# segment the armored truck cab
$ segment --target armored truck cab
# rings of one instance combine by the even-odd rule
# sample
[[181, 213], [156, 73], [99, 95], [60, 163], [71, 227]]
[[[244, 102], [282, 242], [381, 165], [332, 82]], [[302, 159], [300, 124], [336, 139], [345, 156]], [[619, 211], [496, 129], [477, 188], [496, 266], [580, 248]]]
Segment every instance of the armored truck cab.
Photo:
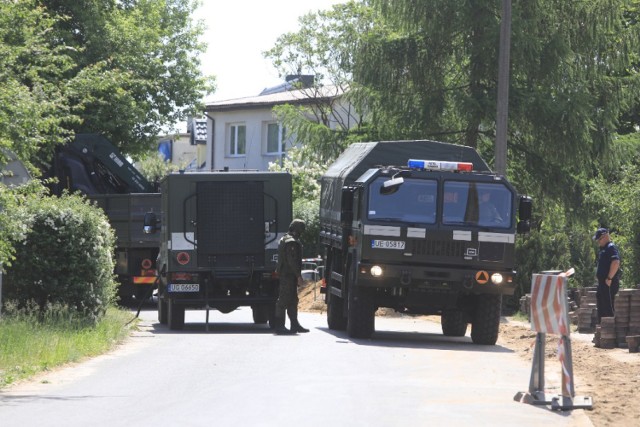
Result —
[[[183, 329], [186, 309], [215, 309], [227, 314], [240, 306], [252, 306], [254, 323], [272, 323], [278, 291], [278, 281], [275, 275], [278, 241], [287, 231], [292, 218], [291, 196], [292, 192], [291, 176], [287, 173], [238, 171], [172, 173], [161, 181], [162, 207], [164, 218], [160, 226], [161, 242], [159, 260], [158, 316], [161, 323], [168, 324], [171, 329]], [[158, 220], [151, 213], [145, 221], [147, 232], [155, 231]]]
[[[441, 316], [443, 334], [449, 336], [464, 336], [469, 322], [472, 326], [471, 337], [475, 344], [495, 344], [498, 336], [502, 295], [512, 295], [515, 289], [514, 279], [515, 237], [518, 232], [527, 233], [532, 201], [527, 197], [519, 197], [512, 185], [503, 177], [493, 173], [475, 150], [468, 147], [431, 141], [353, 143], [337, 160], [322, 178], [320, 219], [321, 223], [320, 239], [326, 253], [325, 281], [328, 325], [332, 329], [346, 329], [351, 337], [369, 338], [374, 331], [375, 312], [378, 307], [389, 307], [401, 312]], [[519, 209], [520, 221], [515, 216]]]

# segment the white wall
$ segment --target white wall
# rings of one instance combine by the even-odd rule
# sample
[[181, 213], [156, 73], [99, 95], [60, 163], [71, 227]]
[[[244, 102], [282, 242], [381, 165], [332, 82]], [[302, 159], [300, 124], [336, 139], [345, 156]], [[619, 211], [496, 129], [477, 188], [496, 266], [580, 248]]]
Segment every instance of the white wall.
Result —
[[[231, 169], [246, 169], [267, 170], [269, 162], [275, 162], [280, 160], [280, 156], [266, 154], [266, 144], [265, 124], [276, 121], [270, 108], [266, 109], [244, 110], [229, 112], [215, 112], [209, 113], [208, 126], [208, 135], [213, 136], [213, 145], [210, 138], [207, 144], [207, 165], [209, 165], [213, 154], [213, 170], [219, 170], [227, 167]], [[246, 156], [231, 156], [228, 151], [229, 125], [240, 122], [246, 126]], [[216, 122], [212, 127], [211, 117]]]
[[[207, 169], [220, 170], [226, 167], [230, 169], [244, 169], [267, 170], [270, 162], [277, 162], [281, 161], [281, 156], [274, 153], [266, 154], [266, 144], [267, 139], [266, 130], [266, 123], [274, 123], [276, 119], [272, 112], [272, 106], [266, 106], [262, 108], [249, 109], [239, 105], [237, 110], [227, 111], [209, 112], [207, 119], [207, 133], [208, 137], [206, 153]], [[355, 126], [358, 119], [352, 107], [341, 98], [335, 102], [329, 125], [330, 129], [351, 128]], [[231, 156], [229, 152], [229, 126], [233, 124], [244, 124], [246, 128], [246, 156]], [[286, 141], [286, 151], [295, 143], [295, 135], [288, 134]], [[309, 115], [310, 120], [317, 119], [313, 115]]]

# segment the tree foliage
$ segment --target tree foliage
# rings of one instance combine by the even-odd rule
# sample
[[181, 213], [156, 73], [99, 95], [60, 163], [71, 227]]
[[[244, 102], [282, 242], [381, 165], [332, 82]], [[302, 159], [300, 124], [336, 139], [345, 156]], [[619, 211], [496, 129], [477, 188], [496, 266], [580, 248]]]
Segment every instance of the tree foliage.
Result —
[[91, 0], [80, 2], [73, 0], [39, 0], [50, 13], [60, 16], [50, 35], [70, 47], [77, 67], [70, 72], [69, 97], [73, 112], [82, 118], [82, 123], [72, 130], [79, 132], [94, 132], [99, 131], [125, 152], [135, 154], [145, 150], [164, 126], [171, 125], [196, 111], [204, 94], [212, 89], [211, 83], [201, 76], [199, 55], [206, 49], [199, 39], [203, 32], [203, 23], [191, 19], [198, 2], [193, 0]]
[[[49, 14], [34, 1], [22, 0], [12, 2], [0, 1], [0, 56], [3, 60], [0, 64], [0, 102], [0, 147], [8, 148], [14, 151], [19, 158], [26, 160], [62, 141], [68, 130], [77, 120], [70, 111], [65, 92], [66, 73], [73, 69], [74, 63], [66, 46], [52, 43], [50, 30], [58, 19]], [[5, 161], [0, 150], [0, 165]]]
[[146, 156], [136, 163], [136, 167], [141, 174], [151, 183], [154, 183], [157, 188], [161, 179], [172, 172], [179, 170], [179, 166], [165, 160], [161, 153], [154, 152]]
[[191, 20], [198, 0], [89, 0], [80, 2], [73, 0], [18, 0], [0, 3], [0, 49], [3, 59], [0, 71], [0, 145], [12, 149], [22, 161], [48, 162], [54, 146], [62, 142], [75, 132], [101, 132], [124, 152], [134, 156], [145, 151], [161, 129], [172, 125], [189, 113], [197, 111], [203, 95], [213, 89], [213, 80], [203, 77], [199, 70], [199, 56], [206, 47], [198, 40], [203, 32], [202, 23]]
[[[512, 20], [508, 147], [508, 177], [522, 193], [533, 196], [536, 208], [532, 234], [517, 246], [521, 290], [527, 291], [530, 272], [577, 267], [580, 284], [591, 285], [596, 247], [589, 239], [598, 224], [618, 228], [614, 235], [626, 259], [636, 259], [639, 231], [635, 222], [638, 174], [636, 157], [640, 151], [637, 134], [640, 129], [638, 67], [640, 2], [625, 0], [597, 0], [586, 2], [568, 2], [561, 0], [535, 0], [512, 3]], [[361, 114], [358, 130], [337, 135], [317, 124], [296, 123], [304, 142], [318, 139], [340, 148], [362, 135], [362, 140], [432, 139], [462, 144], [477, 148], [489, 164], [493, 164], [496, 112], [501, 2], [486, 0], [455, 2], [447, 0], [365, 0], [351, 3], [342, 10], [359, 11], [352, 15], [326, 14], [307, 19], [308, 26], [295, 35], [280, 39], [276, 66], [311, 70], [324, 65], [329, 57], [348, 90], [348, 98]], [[339, 42], [331, 43], [330, 54], [322, 56], [324, 32]], [[640, 272], [630, 268], [625, 282], [640, 281]], [[316, 55], [298, 55], [302, 51]]]
[[300, 27], [299, 31], [284, 34], [278, 38], [274, 47], [263, 54], [271, 60], [281, 76], [294, 75], [313, 75], [315, 80], [312, 86], [302, 91], [302, 95], [308, 102], [296, 107], [290, 105], [280, 106], [274, 109], [279, 120], [283, 123], [290, 134], [295, 134], [298, 141], [303, 141], [304, 157], [312, 157], [326, 161], [334, 160], [346, 147], [350, 141], [368, 139], [368, 129], [363, 121], [361, 112], [357, 111], [349, 101], [355, 57], [360, 39], [359, 35], [366, 31], [373, 31], [377, 25], [371, 10], [362, 3], [351, 1], [344, 4], [335, 5], [332, 9], [304, 15], [299, 20]]

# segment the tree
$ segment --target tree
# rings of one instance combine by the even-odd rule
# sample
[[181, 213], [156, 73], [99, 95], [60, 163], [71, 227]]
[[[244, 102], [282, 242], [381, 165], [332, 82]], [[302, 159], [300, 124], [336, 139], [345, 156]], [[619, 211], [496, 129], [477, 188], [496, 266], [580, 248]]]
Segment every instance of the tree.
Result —
[[279, 37], [274, 47], [263, 54], [271, 60], [281, 76], [296, 75], [310, 75], [314, 77], [314, 84], [302, 91], [302, 96], [310, 102], [297, 106], [286, 105], [275, 108], [274, 111], [289, 133], [296, 136], [296, 140], [302, 143], [303, 158], [315, 158], [326, 162], [336, 158], [346, 147], [351, 140], [361, 140], [366, 137], [368, 129], [361, 115], [349, 101], [349, 91], [352, 80], [353, 63], [360, 33], [375, 28], [375, 21], [370, 9], [362, 3], [352, 1], [334, 6], [329, 10], [306, 14], [299, 19], [300, 31], [285, 34]]
[[[590, 182], [600, 171], [618, 168], [624, 152], [615, 139], [618, 118], [638, 93], [637, 77], [629, 71], [639, 47], [638, 27], [631, 24], [626, 0], [596, 0], [588, 2], [568, 2], [560, 0], [533, 0], [514, 3], [512, 12], [511, 69], [508, 142], [509, 146], [508, 174], [519, 190], [535, 197], [537, 209], [536, 232], [589, 236], [594, 213], [584, 209]], [[500, 14], [499, 2], [484, 0], [461, 2], [434, 0], [418, 2], [407, 0], [371, 0], [367, 2], [378, 12], [389, 31], [364, 34], [355, 62], [354, 75], [356, 86], [365, 88], [372, 123], [392, 138], [431, 138], [476, 147], [491, 164], [494, 149]], [[583, 263], [584, 255], [574, 254], [571, 261]]]
[[[66, 98], [64, 81], [66, 73], [73, 68], [74, 64], [66, 45], [51, 43], [49, 31], [57, 20], [40, 7], [36, 7], [36, 1], [22, 0], [11, 2], [0, 2], [0, 55], [2, 59], [0, 69], [0, 146], [14, 151], [20, 159], [26, 160], [62, 141], [68, 129], [77, 119], [71, 112]], [[0, 149], [0, 165], [5, 162]]]
[[199, 70], [200, 61], [198, 55], [204, 52], [205, 45], [198, 40], [203, 32], [202, 22], [192, 22], [191, 17], [198, 4], [197, 0], [90, 0], [79, 2], [72, 0], [38, 0], [39, 4], [47, 11], [58, 18], [48, 36], [51, 41], [66, 47], [76, 66], [65, 72], [65, 87], [71, 111], [82, 120], [70, 129], [76, 132], [100, 132], [127, 154], [136, 155], [147, 150], [163, 127], [174, 124], [190, 113], [197, 111], [203, 95], [213, 89], [212, 80], [202, 77]]

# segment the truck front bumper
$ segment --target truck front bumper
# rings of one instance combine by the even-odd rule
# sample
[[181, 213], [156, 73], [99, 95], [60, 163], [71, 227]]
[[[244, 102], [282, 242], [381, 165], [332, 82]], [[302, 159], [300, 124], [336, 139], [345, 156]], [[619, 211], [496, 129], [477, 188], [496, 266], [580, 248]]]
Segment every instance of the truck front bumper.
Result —
[[492, 269], [454, 268], [446, 268], [426, 266], [387, 264], [360, 263], [352, 274], [357, 274], [357, 280], [358, 286], [373, 288], [411, 288], [428, 290], [428, 289], [475, 294], [494, 294], [513, 295], [515, 290], [515, 271], [504, 271]]

